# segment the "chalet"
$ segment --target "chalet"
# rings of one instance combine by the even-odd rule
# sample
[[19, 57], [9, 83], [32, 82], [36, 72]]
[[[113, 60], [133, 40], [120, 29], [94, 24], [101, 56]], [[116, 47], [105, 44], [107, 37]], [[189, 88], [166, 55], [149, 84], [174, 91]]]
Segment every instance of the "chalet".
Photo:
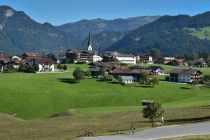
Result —
[[158, 59], [157, 62], [157, 63], [162, 64], [167, 64], [176, 59], [174, 58], [176, 57], [162, 57]]
[[136, 56], [128, 54], [118, 54], [116, 57], [116, 59], [122, 63], [127, 64], [136, 64]]
[[194, 69], [188, 68], [190, 69], [173, 69], [170, 73], [169, 81], [174, 82], [189, 83], [193, 82], [194, 81], [199, 81], [201, 77], [202, 73], [203, 72], [198, 71], [200, 70]]
[[5, 67], [10, 61], [9, 57], [6, 53], [1, 51], [0, 54], [0, 72], [3, 72], [5, 68]]
[[179, 66], [188, 66], [188, 65], [185, 59], [175, 59], [173, 60], [169, 61], [171, 62], [166, 63], [166, 65]]
[[120, 76], [120, 82], [123, 84], [127, 84], [125, 85], [129, 84], [132, 84], [134, 79], [134, 77], [132, 76]]
[[130, 69], [126, 67], [122, 68], [116, 68], [109, 73], [115, 77], [124, 76], [132, 76], [133, 77], [135, 81], [139, 80], [139, 73], [143, 70], [134, 69]]
[[153, 57], [149, 55], [138, 55], [137, 57], [137, 61], [143, 63], [153, 64]]
[[55, 65], [54, 67], [55, 62], [51, 59], [47, 58], [42, 58], [38, 59], [30, 59], [32, 60], [28, 61], [28, 64], [34, 66], [34, 65], [38, 65], [38, 72], [51, 72], [55, 71]]
[[40, 59], [41, 57], [39, 53], [31, 52], [28, 52], [24, 53], [21, 55], [23, 59]]
[[198, 67], [208, 67], [208, 65], [206, 61], [202, 58], [201, 58], [199, 59], [198, 59], [194, 61], [194, 65]]
[[162, 70], [164, 69], [160, 66], [150, 66], [149, 65], [148, 70], [150, 70], [150, 74], [155, 75], [163, 75], [166, 73]]
[[101, 68], [103, 68], [108, 72], [109, 72], [114, 69], [118, 67], [123, 67], [123, 64], [116, 62], [93, 62], [88, 65], [90, 65], [89, 69], [90, 67], [91, 75], [94, 76], [98, 76], [100, 73]]
[[92, 62], [93, 57], [94, 53], [91, 51], [83, 51], [79, 53], [80, 62], [81, 61], [88, 62]]

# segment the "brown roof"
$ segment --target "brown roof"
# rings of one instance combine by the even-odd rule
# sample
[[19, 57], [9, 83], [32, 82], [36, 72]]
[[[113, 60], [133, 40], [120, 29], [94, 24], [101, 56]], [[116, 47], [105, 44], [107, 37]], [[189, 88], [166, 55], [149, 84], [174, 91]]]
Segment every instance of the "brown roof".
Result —
[[29, 52], [25, 52], [27, 53], [22, 54], [22, 56], [33, 57], [41, 56], [38, 54], [40, 53]]

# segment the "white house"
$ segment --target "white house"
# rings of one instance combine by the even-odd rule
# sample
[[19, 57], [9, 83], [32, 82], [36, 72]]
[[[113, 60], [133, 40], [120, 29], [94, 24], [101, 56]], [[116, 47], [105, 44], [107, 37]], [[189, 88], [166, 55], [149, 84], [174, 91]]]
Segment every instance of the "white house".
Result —
[[194, 81], [199, 81], [201, 77], [202, 74], [203, 73], [198, 70], [194, 69], [189, 68], [191, 69], [173, 69], [170, 73], [169, 81], [176, 82], [186, 83], [190, 83]]
[[99, 62], [103, 60], [103, 58], [101, 56], [97, 55], [93, 55], [93, 56], [92, 60], [93, 58], [92, 62]]
[[15, 55], [16, 56], [12, 56], [12, 60], [17, 61], [21, 61], [23, 59], [19, 56]]
[[132, 76], [120, 76], [121, 80], [120, 82], [124, 84], [132, 84], [134, 79], [134, 77]]
[[127, 54], [119, 54], [116, 56], [116, 60], [117, 58], [119, 62], [120, 60], [121, 63], [130, 64], [136, 64], [136, 56]]
[[46, 58], [42, 58], [40, 59], [33, 59], [28, 62], [28, 64], [34, 66], [34, 65], [38, 65], [38, 69], [39, 68], [37, 72], [51, 72], [55, 71], [54, 61], [52, 59]]
[[55, 67], [54, 64], [39, 64], [39, 68], [38, 72], [51, 72], [55, 71]]

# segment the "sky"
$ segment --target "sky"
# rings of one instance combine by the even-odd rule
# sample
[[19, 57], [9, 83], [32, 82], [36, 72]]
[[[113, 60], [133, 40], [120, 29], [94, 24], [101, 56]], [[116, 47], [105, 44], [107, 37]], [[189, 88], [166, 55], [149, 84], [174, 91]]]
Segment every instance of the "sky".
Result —
[[78, 21], [82, 19], [97, 19], [95, 18], [109, 19], [124, 18], [140, 16], [165, 15], [175, 15], [182, 14], [195, 15], [203, 12], [210, 11], [210, 0], [0, 0], [0, 5], [6, 5], [10, 6], [16, 10], [23, 11], [33, 19], [41, 23], [48, 22], [54, 25], [61, 25], [66, 23]]

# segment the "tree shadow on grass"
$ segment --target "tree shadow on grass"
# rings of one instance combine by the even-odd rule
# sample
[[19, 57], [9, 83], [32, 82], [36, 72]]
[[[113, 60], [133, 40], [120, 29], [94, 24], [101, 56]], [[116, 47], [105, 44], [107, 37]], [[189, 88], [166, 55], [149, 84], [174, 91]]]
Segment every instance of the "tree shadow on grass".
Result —
[[58, 78], [59, 81], [65, 83], [71, 84], [75, 84], [78, 83], [74, 80], [76, 79], [71, 78]]
[[137, 85], [134, 87], [136, 87], [149, 88], [155, 88], [153, 86], [149, 85]]
[[199, 122], [206, 121], [210, 120], [210, 116], [204, 116], [206, 117], [201, 117], [187, 118], [181, 118], [175, 119], [165, 120], [166, 123], [186, 123]]
[[192, 89], [189, 87], [179, 87], [182, 89]]

